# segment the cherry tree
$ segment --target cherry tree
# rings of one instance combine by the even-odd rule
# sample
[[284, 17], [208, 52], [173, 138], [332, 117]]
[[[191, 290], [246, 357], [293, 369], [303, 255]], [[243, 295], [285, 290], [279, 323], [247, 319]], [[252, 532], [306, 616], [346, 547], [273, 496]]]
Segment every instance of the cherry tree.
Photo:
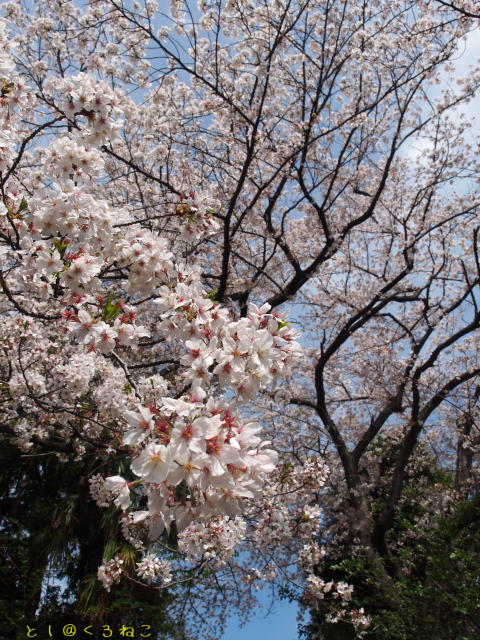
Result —
[[476, 488], [478, 361], [478, 142], [461, 108], [478, 93], [480, 74], [476, 67], [453, 88], [445, 81], [476, 18], [466, 3], [457, 3], [463, 10], [432, 0], [358, 2], [303, 0], [172, 0], [169, 5], [111, 0], [82, 3], [51, 0], [31, 5], [7, 2], [2, 5], [0, 66], [2, 131], [0, 140], [3, 417], [0, 430], [25, 456], [53, 456], [66, 467], [87, 461], [91, 501], [114, 515], [126, 546], [101, 544], [98, 580], [112, 592], [122, 580], [176, 593], [173, 605], [183, 618], [191, 606], [201, 635], [216, 613], [220, 628], [227, 604], [248, 613], [256, 589], [266, 582], [287, 591], [323, 621], [347, 624], [358, 637], [369, 633], [370, 612], [351, 599], [364, 586], [326, 575], [346, 554], [361, 558], [366, 576], [374, 576], [378, 607], [396, 612], [399, 598], [395, 579], [401, 569], [389, 560], [400, 542], [391, 536], [415, 469], [426, 460], [450, 471], [451, 482], [428, 487], [421, 499], [425, 527]]

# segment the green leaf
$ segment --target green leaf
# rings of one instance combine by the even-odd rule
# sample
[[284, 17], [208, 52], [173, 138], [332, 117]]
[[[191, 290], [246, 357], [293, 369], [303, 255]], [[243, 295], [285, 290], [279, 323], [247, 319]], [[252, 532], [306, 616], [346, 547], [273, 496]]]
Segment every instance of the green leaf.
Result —
[[60, 255], [61, 258], [63, 259], [69, 243], [64, 240], [66, 239], [60, 238], [54, 238], [53, 241], [54, 246]]
[[212, 290], [207, 294], [207, 298], [213, 302], [217, 301], [216, 300], [216, 297], [218, 293], [218, 290]]
[[114, 301], [114, 299], [109, 297], [106, 301], [103, 309], [101, 319], [106, 322], [111, 322], [115, 320], [119, 316], [121, 312], [121, 305], [119, 301]]
[[19, 206], [17, 210], [17, 214], [21, 213], [26, 210], [28, 209], [28, 204], [24, 196], [22, 199]]

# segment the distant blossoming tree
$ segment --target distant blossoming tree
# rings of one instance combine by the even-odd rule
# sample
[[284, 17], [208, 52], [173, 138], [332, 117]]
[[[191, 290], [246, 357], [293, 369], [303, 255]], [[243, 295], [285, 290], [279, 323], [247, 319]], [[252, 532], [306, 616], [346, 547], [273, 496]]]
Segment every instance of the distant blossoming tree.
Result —
[[[77, 553], [100, 561], [96, 577], [113, 595], [124, 581], [176, 594], [170, 605], [183, 618], [192, 606], [201, 638], [208, 624], [223, 623], [228, 605], [248, 614], [256, 588], [267, 582], [300, 601], [312, 614], [311, 636], [341, 624], [351, 636], [375, 636], [370, 623], [378, 611], [402, 612], [399, 576], [408, 579], [408, 569], [394, 561], [404, 536], [419, 536], [476, 490], [480, 435], [477, 428], [479, 361], [478, 143], [461, 107], [478, 93], [480, 70], [475, 68], [453, 88], [443, 81], [465, 37], [478, 21], [470, 3], [410, 0], [364, 2], [292, 0], [171, 0], [168, 7], [154, 2], [49, 0], [25, 5], [6, 1], [0, 26], [0, 258], [3, 417], [0, 433], [25, 456], [34, 456], [43, 475], [51, 458], [67, 478], [78, 468]], [[92, 567], [82, 562], [83, 572], [70, 574], [77, 610], [94, 617], [82, 585]], [[397, 522], [413, 487], [420, 487], [408, 533]], [[422, 481], [424, 466], [443, 474], [441, 482]], [[358, 559], [364, 579], [341, 563], [347, 558]]]

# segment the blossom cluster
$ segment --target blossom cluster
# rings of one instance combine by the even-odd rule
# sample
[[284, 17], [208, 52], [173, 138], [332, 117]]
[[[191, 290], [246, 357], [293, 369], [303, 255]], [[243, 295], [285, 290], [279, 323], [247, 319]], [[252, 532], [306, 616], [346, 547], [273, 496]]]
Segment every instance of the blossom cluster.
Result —
[[[101, 442], [107, 453], [120, 449], [129, 456], [130, 466], [127, 473], [90, 478], [91, 495], [102, 509], [113, 504], [122, 512], [119, 517], [125, 538], [144, 555], [136, 570], [143, 579], [170, 581], [170, 568], [149, 551], [164, 532], [169, 533], [175, 523], [179, 550], [192, 562], [199, 557], [220, 563], [230, 556], [245, 536], [244, 503], [261, 497], [266, 478], [275, 468], [278, 458], [257, 421], [243, 416], [242, 407], [262, 389], [275, 384], [300, 353], [298, 335], [280, 313], [271, 312], [269, 304], [249, 306], [244, 317], [236, 317], [203, 283], [202, 272], [208, 260], [190, 257], [191, 246], [218, 232], [220, 202], [213, 197], [210, 189], [180, 191], [165, 209], [178, 227], [174, 240], [152, 225], [142, 225], [128, 206], [119, 207], [103, 184], [109, 169], [104, 150], [116, 148], [129, 100], [90, 73], [45, 76], [42, 88], [60, 135], [47, 137], [30, 152], [40, 168], [27, 193], [15, 177], [5, 183], [2, 259], [2, 287], [15, 312], [4, 319], [2, 329], [8, 340], [12, 430], [24, 449], [34, 446], [31, 439], [45, 439], [62, 431], [79, 458], [91, 443]], [[14, 126], [15, 112], [38, 99], [33, 90], [20, 83], [6, 46], [4, 26], [1, 22], [2, 122], [13, 142], [1, 146], [3, 167], [11, 168], [13, 147], [20, 139]], [[166, 351], [174, 364], [174, 375], [166, 380], [153, 364], [146, 375], [134, 374], [143, 368], [142, 351], [151, 339], [155, 355]], [[107, 590], [121, 578], [123, 559], [115, 556], [100, 567], [98, 576]], [[28, 321], [18, 325], [15, 314], [28, 316]]]
[[352, 624], [355, 630], [357, 638], [362, 638], [366, 633], [371, 624], [371, 618], [365, 614], [363, 607], [358, 609], [353, 608], [349, 605], [353, 592], [353, 586], [341, 581], [331, 581], [327, 582], [317, 575], [310, 574], [307, 578], [306, 591], [306, 596], [308, 600], [315, 602], [323, 601], [326, 597], [330, 597], [330, 610], [326, 615], [327, 622], [334, 623], [341, 621], [348, 622]]
[[98, 570], [97, 575], [98, 579], [102, 582], [103, 587], [109, 592], [113, 584], [118, 583], [122, 576], [124, 560], [118, 556], [115, 557], [101, 565]]
[[[138, 452], [131, 465], [132, 472], [139, 477], [148, 494], [148, 510], [131, 511], [130, 515], [138, 524], [148, 520], [151, 539], [157, 539], [175, 520], [177, 531], [181, 531], [193, 521], [199, 522], [209, 520], [216, 515], [235, 516], [242, 512], [242, 500], [260, 495], [262, 488], [264, 475], [274, 469], [277, 456], [258, 435], [262, 428], [256, 423], [242, 421], [224, 401], [220, 402], [210, 398], [205, 402], [198, 398], [206, 393], [198, 387], [196, 398], [185, 399], [163, 398], [160, 407], [141, 407], [136, 411], [127, 411], [125, 417], [130, 424], [122, 440], [128, 447], [136, 447]], [[130, 505], [128, 482], [119, 476], [106, 478], [105, 489], [93, 492], [99, 503], [103, 505], [108, 491], [113, 495], [115, 504], [126, 511]], [[182, 486], [180, 493], [176, 488]]]
[[191, 523], [179, 536], [178, 542], [179, 550], [192, 560], [201, 557], [205, 560], [216, 559], [216, 565], [224, 563], [232, 554], [245, 537], [246, 525], [241, 518], [230, 519], [225, 516], [215, 516], [204, 522]]
[[168, 584], [172, 581], [171, 566], [168, 560], [159, 558], [153, 554], [146, 554], [139, 563], [138, 562], [136, 571], [138, 575], [149, 583], [156, 578], [160, 580], [162, 584]]
[[246, 317], [232, 322], [227, 311], [204, 296], [198, 282], [188, 284], [181, 282], [174, 290], [161, 286], [161, 297], [157, 299], [162, 320], [160, 328], [184, 340], [187, 353], [180, 359], [185, 368], [184, 378], [195, 387], [202, 388], [210, 384], [213, 372], [222, 386], [231, 386], [242, 398], [253, 398], [258, 390], [272, 382], [284, 369], [285, 365], [299, 355], [298, 334], [278, 313], [269, 314], [269, 304], [258, 307], [252, 304]]
[[209, 236], [215, 234], [221, 226], [215, 216], [216, 212], [214, 208], [218, 203], [207, 196], [207, 194], [202, 194], [192, 191], [187, 194], [180, 194], [180, 201], [176, 207], [176, 213], [180, 218], [182, 225], [182, 238], [188, 242], [195, 242], [201, 237]]
[[307, 591], [310, 596], [317, 599], [323, 599], [327, 593], [331, 593], [333, 598], [339, 598], [344, 601], [350, 600], [352, 596], [353, 587], [341, 581], [337, 582], [332, 581], [326, 582], [319, 576], [311, 575], [307, 577]]
[[106, 140], [115, 141], [118, 129], [122, 126], [120, 118], [124, 114], [119, 104], [120, 96], [105, 83], [97, 81], [92, 74], [80, 73], [75, 76], [60, 79], [50, 77], [45, 90], [60, 97], [60, 106], [65, 112], [69, 119], [74, 121], [81, 130], [81, 138], [86, 146], [94, 147]]
[[24, 81], [17, 72], [12, 56], [16, 44], [12, 42], [5, 19], [0, 18], [0, 172], [2, 173], [9, 169], [15, 156], [14, 152], [16, 143], [20, 133], [19, 127], [21, 113], [30, 109], [33, 104], [33, 96], [26, 88]]

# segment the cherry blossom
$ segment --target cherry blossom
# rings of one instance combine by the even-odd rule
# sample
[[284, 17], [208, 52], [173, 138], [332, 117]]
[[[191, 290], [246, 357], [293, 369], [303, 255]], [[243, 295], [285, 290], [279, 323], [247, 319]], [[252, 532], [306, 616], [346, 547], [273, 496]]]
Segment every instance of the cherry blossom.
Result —
[[311, 615], [350, 624], [361, 638], [374, 614], [356, 603], [363, 586], [323, 576], [346, 554], [374, 568], [379, 603], [395, 591], [387, 562], [407, 539], [391, 540], [397, 516], [425, 464], [449, 474], [450, 483], [422, 487], [421, 514], [413, 529], [417, 536], [478, 486], [478, 284], [478, 137], [463, 109], [479, 94], [480, 74], [475, 66], [455, 84], [444, 80], [455, 74], [455, 62], [478, 17], [471, 2], [444, 3], [428, 0], [359, 3], [240, 0], [152, 2], [118, 3], [114, 0], [83, 4], [48, 0], [29, 4], [4, 2], [0, 22], [0, 238], [2, 435], [30, 456], [54, 456], [65, 465], [86, 462], [92, 498], [101, 509], [113, 508], [119, 533], [135, 554], [135, 562], [108, 548], [97, 577], [108, 591], [121, 580], [142, 580], [158, 589], [178, 588], [170, 606], [180, 608], [181, 594], [206, 607], [208, 620], [223, 620], [233, 605], [248, 613], [262, 584], [289, 590]]

